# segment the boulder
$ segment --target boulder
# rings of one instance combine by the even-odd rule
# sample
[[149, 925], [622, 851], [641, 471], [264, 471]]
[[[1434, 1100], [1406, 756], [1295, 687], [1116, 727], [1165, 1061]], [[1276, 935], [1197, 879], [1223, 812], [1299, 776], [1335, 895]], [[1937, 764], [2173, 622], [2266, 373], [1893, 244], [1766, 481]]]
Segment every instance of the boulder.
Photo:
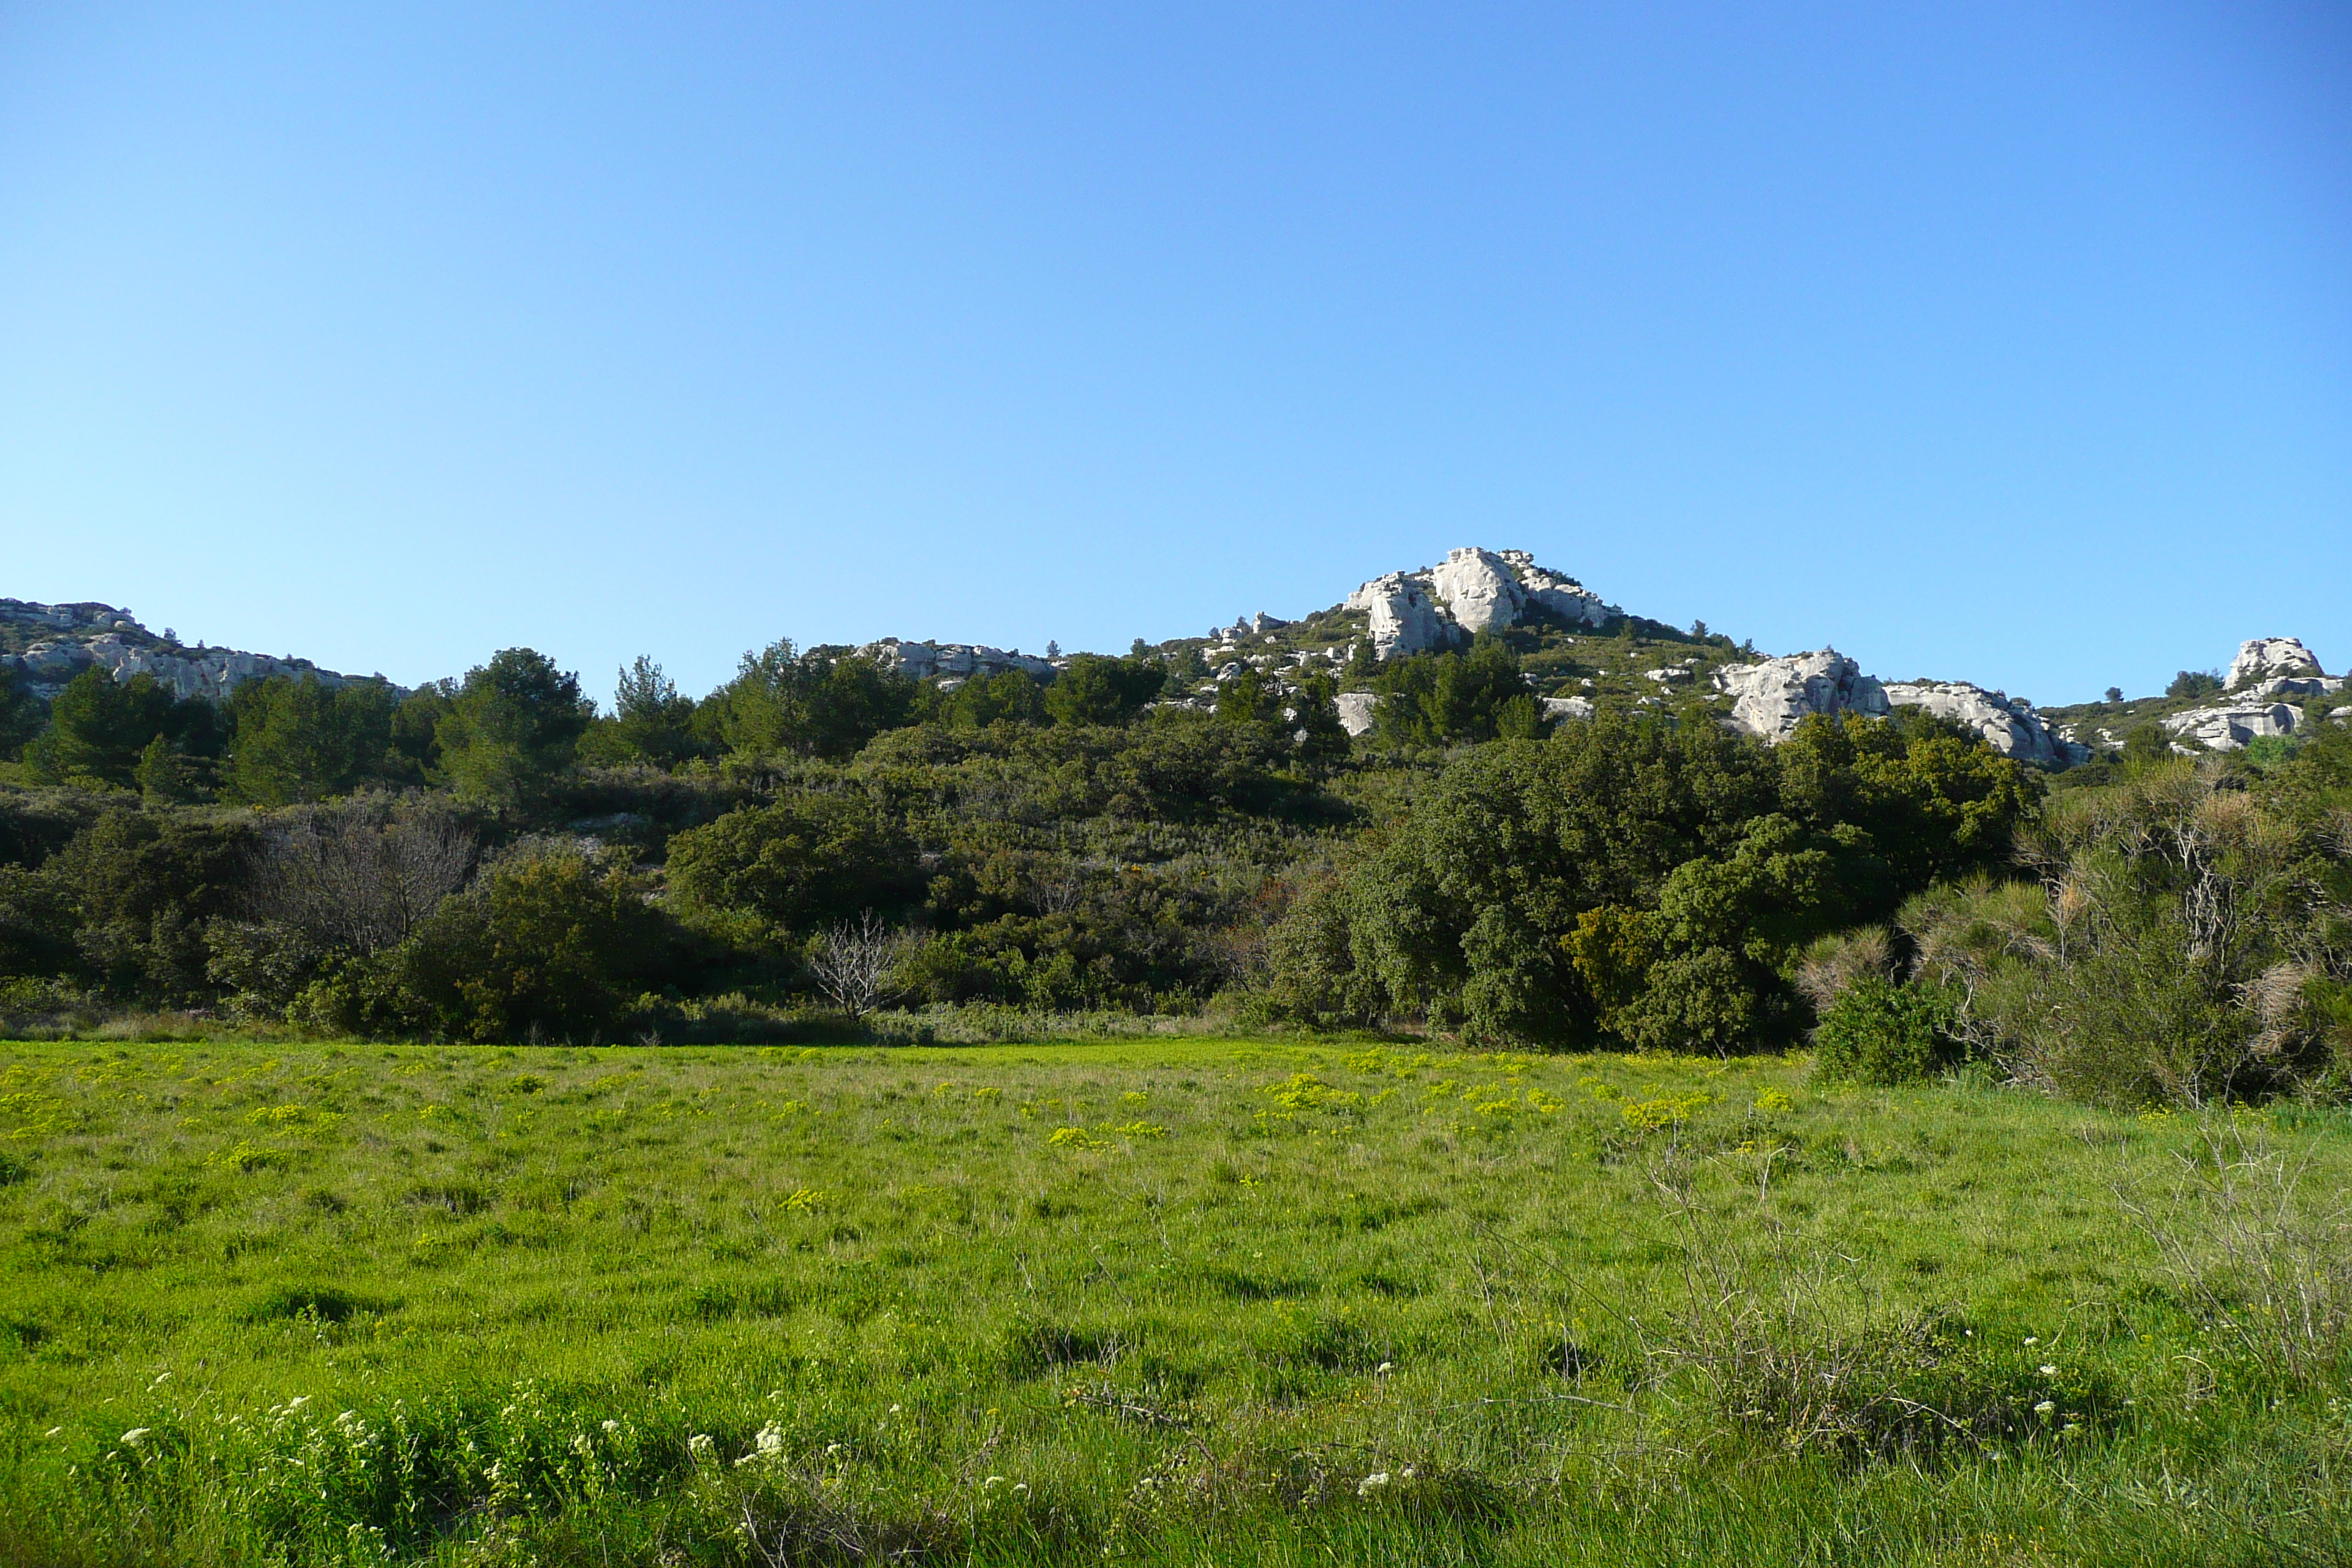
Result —
[[1940, 718], [1954, 721], [1978, 732], [1994, 750], [2018, 760], [2052, 767], [2070, 766], [2089, 760], [2090, 749], [2052, 727], [2028, 702], [1969, 682], [1894, 682], [1884, 687], [1889, 705], [1917, 707]]
[[1878, 679], [1862, 674], [1854, 661], [1828, 648], [1717, 669], [1714, 679], [1717, 689], [1733, 699], [1730, 726], [1775, 744], [1786, 739], [1807, 715], [1852, 711], [1884, 718], [1890, 710], [1887, 695]]
[[1340, 724], [1349, 735], [1355, 737], [1369, 733], [1374, 723], [1377, 694], [1364, 691], [1350, 691], [1338, 693], [1335, 700]]
[[2278, 677], [2321, 677], [2325, 673], [2318, 661], [2297, 637], [2264, 637], [2243, 642], [2228, 672], [2226, 688], [2232, 691]]
[[2283, 704], [2222, 704], [2175, 713], [2162, 719], [2163, 727], [2179, 742], [2191, 743], [2186, 748], [2177, 744], [2175, 750], [2192, 750], [2197, 746], [2217, 751], [2239, 750], [2255, 738], [2292, 734], [2300, 716], [2296, 708]]
[[1546, 697], [1541, 700], [1544, 716], [1547, 721], [1577, 720], [1589, 720], [1594, 716], [1595, 705], [1591, 700], [1581, 697]]

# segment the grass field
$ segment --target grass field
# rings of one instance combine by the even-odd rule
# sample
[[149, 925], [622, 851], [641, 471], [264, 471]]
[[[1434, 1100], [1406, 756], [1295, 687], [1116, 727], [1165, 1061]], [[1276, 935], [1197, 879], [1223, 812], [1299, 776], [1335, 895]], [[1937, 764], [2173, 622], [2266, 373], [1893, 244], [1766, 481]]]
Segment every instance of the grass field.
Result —
[[2134, 1118], [1968, 1085], [1819, 1094], [1795, 1061], [1481, 1057], [1363, 1047], [1148, 1040], [1110, 1045], [887, 1051], [0, 1045], [0, 1559], [22, 1563], [766, 1563], [901, 1558], [942, 1562], [2271, 1563], [2352, 1560], [2347, 1247], [2334, 1205], [2352, 1172], [2352, 1130], [2339, 1112]]

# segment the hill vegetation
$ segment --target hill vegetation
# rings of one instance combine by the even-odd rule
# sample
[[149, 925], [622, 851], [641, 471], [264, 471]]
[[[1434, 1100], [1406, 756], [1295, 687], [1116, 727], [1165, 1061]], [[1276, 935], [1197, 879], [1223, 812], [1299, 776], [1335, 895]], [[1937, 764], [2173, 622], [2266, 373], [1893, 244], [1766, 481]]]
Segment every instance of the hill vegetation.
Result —
[[[0, 812], [0, 1012], [21, 1031], [86, 1032], [170, 1014], [176, 1026], [473, 1042], [987, 1037], [1034, 1031], [1041, 1016], [1443, 1034], [1486, 1047], [1772, 1051], [1801, 1043], [1842, 1005], [1937, 1022], [1916, 1071], [1975, 1058], [2067, 1093], [2126, 1100], [2338, 1091], [2352, 1016], [2347, 735], [2325, 722], [2246, 752], [2184, 759], [2158, 739], [2053, 776], [1917, 710], [1809, 717], [1779, 746], [1727, 731], [1690, 672], [1740, 655], [1727, 638], [1620, 617], [1598, 629], [1538, 611], [1448, 647], [1379, 661], [1354, 610], [1266, 629], [918, 681], [876, 653], [773, 644], [699, 701], [641, 658], [602, 712], [569, 672], [521, 647], [419, 690], [306, 673], [246, 680], [223, 704], [92, 667], [45, 700], [11, 682]], [[1557, 721], [1542, 688], [1586, 692], [1592, 717]], [[1372, 707], [1353, 738], [1339, 719], [1343, 690]]]

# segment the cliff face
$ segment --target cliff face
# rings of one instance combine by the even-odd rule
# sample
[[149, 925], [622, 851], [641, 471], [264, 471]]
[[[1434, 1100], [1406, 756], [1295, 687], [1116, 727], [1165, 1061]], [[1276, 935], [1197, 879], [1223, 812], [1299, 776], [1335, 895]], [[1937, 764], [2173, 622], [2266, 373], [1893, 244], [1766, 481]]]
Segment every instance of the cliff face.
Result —
[[244, 682], [278, 676], [309, 677], [328, 687], [341, 687], [352, 678], [320, 668], [308, 660], [199, 647], [191, 648], [151, 633], [125, 610], [100, 604], [49, 605], [0, 598], [0, 668], [9, 668], [36, 693], [49, 699], [83, 670], [101, 668], [121, 682], [144, 673], [182, 698], [222, 701]]

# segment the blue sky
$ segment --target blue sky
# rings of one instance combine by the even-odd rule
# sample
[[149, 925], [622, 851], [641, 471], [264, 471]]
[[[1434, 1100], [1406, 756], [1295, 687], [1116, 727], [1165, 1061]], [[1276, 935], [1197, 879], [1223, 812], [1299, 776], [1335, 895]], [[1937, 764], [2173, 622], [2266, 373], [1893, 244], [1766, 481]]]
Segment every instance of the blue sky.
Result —
[[1832, 643], [1883, 676], [1956, 675], [2057, 703], [2225, 661], [2242, 637], [2300, 634], [2335, 670], [2352, 658], [2352, 12], [2338, 5], [50, 5], [0, 9], [0, 595], [126, 604], [155, 628], [416, 682], [529, 643], [609, 692], [613, 667], [643, 650], [700, 691], [754, 644], [923, 637], [1118, 650], [1260, 609], [1296, 616], [1460, 542], [1526, 548], [1635, 612], [1733, 632], [1777, 652]]

